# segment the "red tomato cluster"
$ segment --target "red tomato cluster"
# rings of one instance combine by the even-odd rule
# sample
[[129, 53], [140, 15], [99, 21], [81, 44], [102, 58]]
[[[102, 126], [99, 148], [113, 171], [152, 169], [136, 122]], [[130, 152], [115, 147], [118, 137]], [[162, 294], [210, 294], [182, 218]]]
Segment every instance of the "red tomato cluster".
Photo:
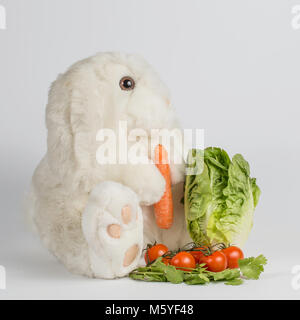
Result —
[[195, 248], [189, 252], [187, 251], [181, 251], [172, 257], [168, 256], [169, 249], [165, 245], [161, 244], [156, 244], [147, 249], [145, 254], [145, 258], [146, 264], [155, 260], [159, 257], [163, 256], [162, 261], [167, 265], [172, 265], [181, 270], [188, 271], [195, 268], [197, 264], [205, 264], [204, 267], [206, 267], [208, 271], [217, 272], [223, 271], [227, 268], [233, 269], [234, 268], [238, 268], [238, 260], [245, 258], [241, 249], [235, 246], [231, 246], [221, 250], [214, 251], [209, 254], [209, 251], [207, 247], [201, 247]]
[[208, 249], [204, 247], [194, 248], [194, 251], [191, 252], [195, 259], [197, 263], [201, 264], [204, 263], [208, 270], [213, 272], [217, 272], [225, 270], [227, 268], [233, 269], [234, 268], [238, 268], [238, 260], [245, 258], [241, 249], [235, 246], [231, 246], [224, 249], [212, 252], [209, 256], [204, 254]]

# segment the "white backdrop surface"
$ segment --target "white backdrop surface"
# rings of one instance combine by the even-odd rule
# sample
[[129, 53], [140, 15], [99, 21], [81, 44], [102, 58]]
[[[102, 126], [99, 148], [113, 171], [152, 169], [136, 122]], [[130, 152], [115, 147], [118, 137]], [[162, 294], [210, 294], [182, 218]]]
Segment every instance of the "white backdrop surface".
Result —
[[[250, 299], [282, 298], [300, 299], [300, 291], [292, 288], [292, 267], [300, 264], [300, 212], [299, 208], [300, 104], [300, 29], [293, 28], [291, 11], [300, 1], [258, 0], [247, 1], [235, 0], [192, 0], [188, 1], [168, 0], [163, 1], [129, 0], [96, 1], [88, 0], [0, 0], [0, 4], [6, 9], [6, 30], [0, 30], [0, 104], [2, 113], [0, 131], [0, 190], [1, 200], [0, 223], [0, 265], [5, 266], [7, 274], [7, 290], [0, 290], [0, 299], [20, 298], [89, 298], [93, 299], [150, 298], [205, 299], [209, 298]], [[46, 133], [44, 121], [45, 107], [50, 83], [73, 62], [100, 51], [122, 51], [142, 54], [159, 72], [172, 93], [172, 99], [184, 128], [205, 128], [205, 146], [221, 146], [231, 154], [242, 153], [250, 163], [252, 172], [262, 190], [261, 201], [255, 213], [254, 227], [245, 249], [248, 256], [262, 253], [268, 257], [269, 263], [261, 280], [248, 282], [241, 287], [231, 287], [220, 284], [205, 287], [136, 282], [126, 279], [111, 281], [85, 279], [70, 274], [42, 247], [37, 239], [26, 230], [21, 208], [23, 195], [30, 182], [32, 173], [46, 149]]]

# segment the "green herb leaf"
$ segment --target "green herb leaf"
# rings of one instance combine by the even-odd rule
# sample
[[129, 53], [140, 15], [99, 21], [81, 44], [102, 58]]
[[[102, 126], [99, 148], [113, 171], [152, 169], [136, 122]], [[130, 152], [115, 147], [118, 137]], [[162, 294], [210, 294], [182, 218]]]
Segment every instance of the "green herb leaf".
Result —
[[168, 265], [165, 269], [165, 275], [168, 281], [175, 284], [184, 282], [183, 281], [183, 271], [179, 270], [178, 270], [173, 266]]
[[152, 265], [152, 267], [155, 267], [163, 272], [168, 281], [175, 284], [183, 282], [183, 271], [181, 270], [176, 269], [175, 267], [170, 265], [166, 265], [162, 262], [162, 258], [160, 256]]
[[205, 274], [201, 273], [185, 273], [184, 276], [184, 282], [189, 285], [205, 284], [209, 282], [210, 281], [208, 277]]
[[230, 280], [226, 282], [225, 281], [225, 285], [234, 285], [232, 286], [241, 285], [244, 281], [240, 278], [235, 278], [237, 279]]
[[259, 256], [255, 258], [253, 257], [242, 259], [239, 260], [239, 266], [241, 271], [243, 275], [244, 276], [249, 279], [258, 279], [260, 275], [264, 270], [264, 265], [266, 265], [267, 261], [267, 260], [263, 255], [259, 255]]
[[130, 273], [129, 276], [131, 278], [135, 280], [138, 280], [150, 282], [166, 282], [167, 280], [163, 273], [159, 274], [159, 273], [150, 272], [144, 273], [139, 273], [136, 269], [135, 271]]
[[215, 281], [217, 281], [232, 280], [240, 277], [240, 273], [239, 269], [225, 269], [224, 271], [218, 272], [209, 272], [208, 275]]

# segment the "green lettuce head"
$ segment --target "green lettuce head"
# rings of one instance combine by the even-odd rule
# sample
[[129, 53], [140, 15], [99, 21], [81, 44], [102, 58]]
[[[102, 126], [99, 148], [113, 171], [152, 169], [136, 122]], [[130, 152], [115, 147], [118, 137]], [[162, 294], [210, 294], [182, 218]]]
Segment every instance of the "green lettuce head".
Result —
[[236, 154], [231, 160], [226, 152], [219, 148], [210, 147], [204, 150], [192, 149], [189, 152], [187, 161], [184, 200], [185, 215], [188, 230], [194, 242], [201, 244], [210, 244], [222, 242], [226, 244], [233, 244], [242, 247], [247, 239], [253, 224], [253, 216], [254, 210], [258, 202], [260, 194], [260, 190], [256, 183], [256, 179], [250, 177], [250, 170], [248, 162], [240, 154]]

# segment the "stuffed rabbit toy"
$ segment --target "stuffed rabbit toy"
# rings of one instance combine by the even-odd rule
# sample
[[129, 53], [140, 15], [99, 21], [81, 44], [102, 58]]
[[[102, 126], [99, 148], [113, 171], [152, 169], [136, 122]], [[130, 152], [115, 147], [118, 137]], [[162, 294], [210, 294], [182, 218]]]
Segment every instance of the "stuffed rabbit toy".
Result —
[[147, 133], [153, 128], [163, 128], [170, 129], [179, 127], [171, 104], [168, 90], [151, 67], [141, 58], [135, 55], [115, 53], [100, 53], [74, 64], [51, 85], [46, 113], [46, 123], [48, 132], [47, 145], [47, 152], [35, 171], [32, 180], [32, 195], [31, 200], [33, 221], [44, 244], [71, 272], [88, 276], [109, 279], [125, 276], [137, 266], [145, 244], [154, 241], [162, 242], [171, 248], [177, 248], [188, 241], [189, 237], [186, 230], [183, 207], [180, 201], [183, 193], [184, 163], [180, 164], [170, 163], [174, 208], [174, 222], [171, 228], [167, 230], [159, 229], [156, 225], [152, 205], [160, 200], [165, 191], [165, 180], [151, 159], [151, 152], [144, 154], [150, 159], [149, 163], [129, 163], [99, 164], [96, 156], [99, 143], [96, 138], [99, 129], [107, 128], [118, 132], [118, 122], [126, 121], [129, 130], [141, 128]]

